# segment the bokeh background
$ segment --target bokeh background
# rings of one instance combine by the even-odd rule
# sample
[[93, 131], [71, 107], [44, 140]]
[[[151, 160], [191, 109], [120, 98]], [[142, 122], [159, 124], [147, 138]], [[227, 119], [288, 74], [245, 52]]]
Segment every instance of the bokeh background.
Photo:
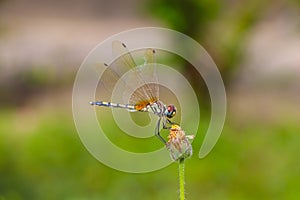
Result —
[[[76, 72], [84, 58], [93, 47], [106, 38], [121, 31], [136, 27], [153, 26], [169, 27], [187, 34], [202, 44], [216, 62], [223, 77], [227, 89], [228, 107], [226, 123], [221, 137], [213, 151], [203, 160], [198, 159], [196, 154], [186, 162], [186, 186], [188, 199], [300, 199], [300, 136], [300, 4], [298, 0], [247, 0], [243, 1], [195, 0], [180, 1], [162, 0], [112, 0], [108, 1], [82, 0], [45, 1], [31, 0], [0, 0], [0, 200], [43, 199], [106, 199], [133, 199], [178, 199], [178, 187], [177, 164], [175, 163], [164, 169], [146, 174], [128, 174], [110, 169], [93, 158], [83, 146], [76, 132], [72, 116], [71, 104], [72, 86]], [[209, 105], [203, 101], [198, 140], [193, 143], [195, 153], [199, 150], [209, 119]], [[194, 83], [198, 80], [190, 66], [182, 66], [182, 73]], [[206, 93], [205, 86], [194, 87], [198, 94]]]

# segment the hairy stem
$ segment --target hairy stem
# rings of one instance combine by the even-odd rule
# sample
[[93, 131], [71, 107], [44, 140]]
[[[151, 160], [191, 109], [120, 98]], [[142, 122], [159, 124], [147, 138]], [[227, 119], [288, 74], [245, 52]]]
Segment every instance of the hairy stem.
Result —
[[179, 192], [180, 196], [180, 200], [185, 200], [185, 182], [184, 167], [185, 167], [184, 163], [184, 159], [180, 159], [179, 164], [179, 186], [180, 192], [179, 190], [180, 194]]

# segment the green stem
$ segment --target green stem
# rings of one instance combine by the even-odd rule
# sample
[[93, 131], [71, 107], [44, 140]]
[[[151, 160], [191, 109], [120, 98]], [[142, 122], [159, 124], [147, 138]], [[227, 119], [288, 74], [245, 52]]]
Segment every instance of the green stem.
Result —
[[185, 200], [185, 182], [184, 167], [185, 167], [184, 163], [184, 159], [181, 159], [179, 162], [179, 178], [180, 194], [180, 200]]

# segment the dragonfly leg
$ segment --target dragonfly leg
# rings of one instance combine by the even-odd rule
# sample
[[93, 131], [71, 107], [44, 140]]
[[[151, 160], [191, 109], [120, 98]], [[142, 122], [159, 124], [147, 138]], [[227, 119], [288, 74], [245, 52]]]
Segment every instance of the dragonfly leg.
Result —
[[165, 145], [166, 143], [166, 142], [164, 138], [162, 138], [159, 131], [160, 127], [161, 118], [160, 117], [157, 123], [157, 125], [155, 129], [155, 134]]
[[165, 119], [163, 122], [163, 128], [169, 130], [171, 129], [172, 125], [180, 125], [178, 124], [173, 122], [168, 119]]
[[168, 119], [166, 119], [166, 122], [171, 125], [180, 125], [176, 123], [171, 121]]
[[155, 114], [159, 113], [157, 112], [157, 108], [156, 108], [152, 106], [150, 106], [151, 109], [154, 114]]

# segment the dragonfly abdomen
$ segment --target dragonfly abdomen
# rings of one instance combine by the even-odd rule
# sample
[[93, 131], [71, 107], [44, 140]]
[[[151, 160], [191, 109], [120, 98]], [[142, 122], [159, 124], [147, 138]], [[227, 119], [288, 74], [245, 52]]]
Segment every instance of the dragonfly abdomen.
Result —
[[94, 105], [106, 107], [118, 108], [122, 108], [126, 109], [130, 111], [138, 111], [135, 108], [135, 106], [130, 104], [123, 104], [108, 102], [102, 101], [99, 101], [95, 102], [90, 102], [91, 105]]

